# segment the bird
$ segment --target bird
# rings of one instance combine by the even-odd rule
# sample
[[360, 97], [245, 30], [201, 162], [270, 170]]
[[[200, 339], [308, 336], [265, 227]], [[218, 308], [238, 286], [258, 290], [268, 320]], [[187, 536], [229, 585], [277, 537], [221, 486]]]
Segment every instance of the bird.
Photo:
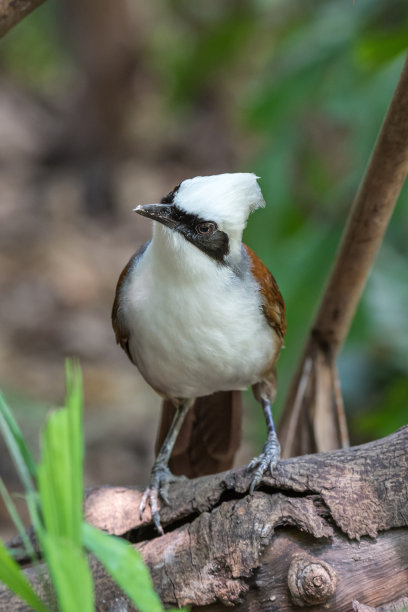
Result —
[[283, 344], [286, 329], [285, 304], [275, 279], [255, 253], [241, 240], [250, 213], [266, 205], [255, 173], [237, 172], [185, 179], [157, 203], [136, 205], [134, 212], [153, 221], [152, 237], [132, 256], [119, 277], [112, 312], [112, 322], [116, 340], [147, 382], [163, 399], [163, 412], [156, 458], [139, 507], [141, 519], [148, 504], [158, 533], [164, 534], [160, 519], [161, 502], [168, 503], [169, 484], [185, 476], [170, 471], [172, 450], [179, 447], [179, 459], [187, 456], [188, 445], [197, 458], [205, 443], [209, 444], [208, 458], [213, 459], [203, 469], [231, 465], [240, 435], [240, 391], [251, 386], [255, 398], [262, 406], [267, 428], [267, 439], [261, 453], [248, 464], [251, 475], [249, 490], [251, 495], [265, 472], [274, 470], [280, 458], [280, 447], [271, 412], [276, 393], [276, 363]]

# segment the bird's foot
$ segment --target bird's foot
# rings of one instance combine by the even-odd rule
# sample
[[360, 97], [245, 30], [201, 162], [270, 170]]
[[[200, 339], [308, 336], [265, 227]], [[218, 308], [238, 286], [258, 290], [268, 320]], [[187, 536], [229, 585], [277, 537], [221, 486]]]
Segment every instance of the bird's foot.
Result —
[[262, 453], [258, 456], [252, 459], [248, 465], [248, 470], [252, 470], [256, 468], [255, 473], [254, 471], [249, 489], [250, 494], [252, 494], [255, 488], [260, 482], [265, 472], [269, 469], [270, 473], [272, 474], [274, 469], [279, 461], [280, 457], [280, 444], [275, 434], [268, 439], [265, 444]]
[[186, 479], [186, 477], [173, 475], [167, 465], [159, 464], [154, 464], [152, 471], [149, 485], [144, 491], [139, 508], [140, 519], [142, 519], [144, 511], [149, 503], [151, 510], [152, 518], [158, 532], [162, 535], [164, 534], [160, 519], [159, 504], [160, 506], [159, 497], [165, 502], [165, 504], [169, 505], [168, 493], [169, 484], [173, 482]]

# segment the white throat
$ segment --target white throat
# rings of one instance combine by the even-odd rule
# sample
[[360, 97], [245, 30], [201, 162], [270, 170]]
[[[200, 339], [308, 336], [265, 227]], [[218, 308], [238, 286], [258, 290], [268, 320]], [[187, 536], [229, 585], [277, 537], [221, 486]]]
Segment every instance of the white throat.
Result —
[[177, 278], [179, 282], [189, 277], [199, 278], [200, 275], [210, 276], [214, 274], [216, 269], [221, 267], [236, 268], [240, 263], [242, 256], [242, 232], [237, 232], [236, 236], [229, 237], [229, 244], [230, 250], [225, 259], [225, 264], [221, 264], [215, 261], [193, 244], [188, 241], [182, 234], [159, 223], [153, 223], [153, 236], [149, 251], [156, 272], [175, 275], [171, 278]]

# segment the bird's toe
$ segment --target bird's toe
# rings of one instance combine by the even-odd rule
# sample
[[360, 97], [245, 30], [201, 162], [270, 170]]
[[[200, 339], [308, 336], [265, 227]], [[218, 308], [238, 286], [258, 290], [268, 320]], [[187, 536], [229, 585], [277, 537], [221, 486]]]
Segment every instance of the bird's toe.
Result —
[[139, 508], [139, 512], [140, 520], [142, 520], [144, 512], [147, 506], [150, 505], [151, 513], [153, 521], [159, 533], [163, 535], [164, 532], [161, 524], [160, 515], [160, 499], [163, 500], [166, 505], [170, 504], [168, 495], [170, 483], [180, 480], [185, 480], [185, 476], [177, 476], [173, 475], [167, 466], [161, 465], [157, 465], [153, 468], [149, 485], [145, 490], [142, 497]]
[[248, 466], [249, 471], [255, 470], [252, 477], [249, 489], [250, 494], [252, 494], [254, 490], [259, 484], [261, 481], [263, 476], [268, 469], [272, 475], [275, 468], [280, 458], [280, 446], [276, 436], [266, 441], [262, 454], [252, 459]]

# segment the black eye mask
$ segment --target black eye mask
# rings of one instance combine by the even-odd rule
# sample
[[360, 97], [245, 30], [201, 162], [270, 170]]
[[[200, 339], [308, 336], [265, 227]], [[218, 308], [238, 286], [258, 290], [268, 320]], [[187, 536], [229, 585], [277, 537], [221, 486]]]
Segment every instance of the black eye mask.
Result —
[[180, 233], [190, 242], [213, 259], [224, 264], [224, 257], [229, 253], [229, 240], [227, 234], [216, 227], [215, 231], [208, 234], [201, 234], [196, 227], [203, 223], [214, 223], [213, 221], [204, 219], [196, 215], [184, 211], [173, 203], [180, 186], [180, 183], [174, 189], [161, 199], [161, 204], [167, 204], [171, 205], [168, 216], [173, 222], [172, 229]]
[[[171, 217], [175, 224], [174, 229], [180, 233], [190, 242], [209, 256], [219, 262], [224, 262], [224, 258], [229, 252], [229, 240], [226, 233], [218, 229], [216, 225], [213, 221], [204, 219], [196, 215], [184, 211], [177, 206], [173, 204], [171, 212]], [[215, 225], [216, 230], [208, 234], [202, 234], [196, 229], [202, 223], [210, 223]]]

